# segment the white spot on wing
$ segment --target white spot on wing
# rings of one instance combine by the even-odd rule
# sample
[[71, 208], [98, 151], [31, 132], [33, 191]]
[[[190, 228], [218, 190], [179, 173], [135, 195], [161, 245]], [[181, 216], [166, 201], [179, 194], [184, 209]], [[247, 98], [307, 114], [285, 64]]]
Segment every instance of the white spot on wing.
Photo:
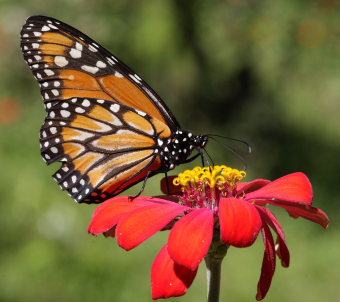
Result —
[[52, 147], [50, 150], [52, 151], [50, 152], [57, 153], [58, 153], [58, 149], [56, 147]]
[[90, 101], [88, 99], [84, 99], [82, 103], [83, 106], [85, 107], [89, 107], [90, 105]]
[[108, 57], [107, 60], [108, 61], [110, 65], [112, 65], [116, 64], [112, 59]]
[[54, 59], [55, 64], [60, 67], [64, 67], [65, 66], [69, 63], [64, 56], [56, 56]]
[[119, 78], [125, 77], [122, 75], [122, 74], [116, 71], [114, 75]]
[[142, 81], [142, 80], [137, 74], [133, 75], [140, 81]]
[[118, 112], [120, 109], [120, 105], [118, 104], [114, 104], [110, 106], [110, 110], [114, 112]]
[[98, 72], [99, 68], [97, 67], [90, 66], [86, 65], [82, 65], [81, 68], [82, 69], [85, 71], [89, 72], [93, 74], [96, 74], [94, 73]]
[[69, 111], [65, 110], [61, 110], [60, 113], [62, 117], [66, 118], [70, 116], [71, 114]]
[[80, 107], [76, 107], [75, 112], [76, 110], [76, 112], [81, 114], [85, 112], [85, 110], [84, 109]]
[[81, 56], [81, 51], [77, 49], [73, 48], [72, 48], [69, 53], [70, 54], [72, 58], [80, 58]]
[[146, 116], [146, 113], [142, 111], [138, 110], [136, 110], [137, 113], [142, 116]]
[[104, 62], [100, 61], [97, 61], [96, 66], [100, 68], [105, 68], [107, 66]]
[[44, 71], [47, 76], [51, 76], [55, 74], [54, 73], [53, 71], [49, 69], [45, 69]]
[[140, 80], [136, 77], [134, 76], [136, 75], [130, 74], [129, 73], [129, 77], [134, 81], [138, 83], [140, 83]]
[[51, 28], [48, 26], [44, 25], [41, 29], [43, 31], [49, 31]]
[[81, 43], [77, 42], [76, 42], [75, 46], [77, 50], [82, 51], [83, 47], [83, 45]]
[[94, 46], [90, 45], [89, 46], [89, 50], [93, 52], [97, 52], [98, 51]]

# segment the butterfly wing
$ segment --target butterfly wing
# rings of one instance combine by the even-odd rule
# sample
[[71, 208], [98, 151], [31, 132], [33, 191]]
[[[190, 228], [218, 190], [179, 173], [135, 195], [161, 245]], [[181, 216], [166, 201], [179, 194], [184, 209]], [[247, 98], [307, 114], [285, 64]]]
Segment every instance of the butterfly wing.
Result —
[[170, 127], [173, 132], [179, 125], [172, 113], [161, 99], [144, 80], [122, 62], [103, 47], [84, 34], [69, 25], [55, 19], [43, 16], [33, 16], [28, 18], [21, 32], [21, 45], [25, 59], [37, 80], [42, 84], [41, 91], [47, 104], [54, 100], [66, 99], [76, 97], [91, 97], [112, 100], [147, 113]]
[[154, 136], [157, 130], [151, 123], [152, 118], [147, 114], [134, 110], [129, 107], [101, 99], [95, 99], [73, 98], [73, 99], [60, 101], [54, 104], [49, 112], [44, 124], [41, 129], [41, 146], [42, 156], [48, 164], [59, 161], [63, 162], [62, 166], [54, 175], [55, 180], [59, 183], [63, 190], [67, 190], [76, 201], [89, 203], [102, 201], [121, 192], [137, 182], [145, 178], [148, 172], [161, 169], [161, 158], [156, 154], [154, 144]]
[[136, 183], [144, 179], [149, 171], [158, 171], [162, 165], [161, 158], [155, 152], [156, 139], [161, 138], [169, 138], [179, 126], [173, 115], [156, 93], [135, 73], [101, 46], [88, 37], [72, 27], [52, 18], [41, 16], [33, 16], [28, 19], [21, 32], [21, 46], [25, 59], [39, 83], [48, 115], [41, 130], [41, 149], [43, 157], [49, 164], [60, 160], [64, 164], [54, 176], [63, 189], [67, 190], [78, 202], [100, 202], [108, 197], [116, 195]]

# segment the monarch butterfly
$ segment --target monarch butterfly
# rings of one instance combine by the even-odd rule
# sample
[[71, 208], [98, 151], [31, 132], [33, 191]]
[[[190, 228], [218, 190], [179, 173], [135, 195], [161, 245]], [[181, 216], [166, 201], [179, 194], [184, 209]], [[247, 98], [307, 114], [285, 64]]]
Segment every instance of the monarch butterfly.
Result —
[[203, 148], [207, 144], [208, 136], [196, 135], [182, 129], [172, 113], [161, 99], [143, 79], [108, 51], [90, 38], [76, 29], [58, 20], [44, 16], [33, 16], [28, 18], [21, 31], [21, 46], [24, 58], [39, 83], [47, 115], [40, 132], [41, 154], [47, 164], [61, 161], [62, 165], [53, 176], [63, 190], [67, 190], [76, 202], [99, 203], [122, 192], [133, 185], [157, 173], [169, 171], [179, 164], [190, 161], [197, 156], [190, 156], [193, 150]]

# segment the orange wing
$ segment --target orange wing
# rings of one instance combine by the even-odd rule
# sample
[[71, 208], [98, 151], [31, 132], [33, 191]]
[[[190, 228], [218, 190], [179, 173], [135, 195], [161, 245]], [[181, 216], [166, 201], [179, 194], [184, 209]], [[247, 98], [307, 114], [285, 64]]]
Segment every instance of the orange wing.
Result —
[[89, 203], [102, 201], [121, 192], [136, 183], [142, 180], [151, 172], [158, 173], [162, 167], [162, 159], [157, 153], [157, 140], [170, 138], [179, 125], [168, 108], [155, 92], [134, 72], [110, 53], [91, 39], [72, 27], [52, 18], [41, 16], [33, 16], [28, 19], [21, 32], [21, 46], [25, 59], [39, 83], [48, 115], [41, 130], [41, 150], [44, 160], [49, 164], [59, 161], [63, 163], [61, 168], [55, 173], [54, 177], [63, 189], [68, 191], [76, 201]]
[[43, 158], [49, 164], [59, 161], [63, 163], [62, 167], [55, 173], [54, 177], [63, 190], [67, 190], [76, 201], [89, 203], [102, 201], [121, 192], [136, 183], [144, 179], [149, 171], [158, 172], [162, 167], [162, 162], [156, 150], [155, 135], [159, 130], [152, 123], [152, 118], [148, 115], [132, 109], [126, 106], [100, 99], [74, 98], [70, 100], [59, 101], [52, 106], [49, 111], [45, 123], [41, 129], [41, 150]]
[[143, 111], [164, 124], [164, 138], [172, 132], [178, 129], [179, 125], [172, 113], [165, 104], [146, 82], [141, 79], [138, 75], [104, 48], [76, 29], [66, 24], [52, 18], [41, 16], [33, 16], [28, 19], [21, 32], [21, 45], [24, 57], [41, 87], [41, 92], [47, 108], [56, 101], [69, 99], [75, 97], [82, 98], [98, 98], [113, 101]]

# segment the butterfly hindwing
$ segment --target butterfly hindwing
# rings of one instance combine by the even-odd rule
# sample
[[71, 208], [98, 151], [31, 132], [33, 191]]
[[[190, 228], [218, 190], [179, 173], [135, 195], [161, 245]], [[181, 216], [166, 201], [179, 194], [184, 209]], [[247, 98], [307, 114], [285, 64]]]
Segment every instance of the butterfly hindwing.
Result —
[[54, 177], [63, 190], [67, 190], [76, 201], [83, 202], [100, 202], [104, 199], [115, 195], [144, 178], [149, 170], [158, 170], [161, 166], [161, 162], [156, 150], [154, 138], [157, 130], [152, 123], [152, 118], [145, 113], [117, 103], [101, 99], [72, 98], [54, 103], [48, 111], [48, 115], [42, 128], [40, 138], [42, 156], [48, 164], [59, 161], [63, 163], [62, 167], [55, 173]]

